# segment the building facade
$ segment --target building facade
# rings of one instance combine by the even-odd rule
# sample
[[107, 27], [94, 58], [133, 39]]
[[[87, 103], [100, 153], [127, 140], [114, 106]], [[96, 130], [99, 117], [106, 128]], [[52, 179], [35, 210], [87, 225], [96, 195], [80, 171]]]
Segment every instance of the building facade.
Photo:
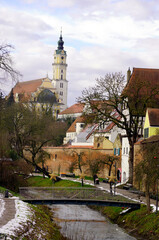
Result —
[[67, 107], [67, 98], [68, 86], [68, 82], [66, 79], [66, 75], [67, 65], [66, 61], [67, 55], [65, 50], [64, 49], [64, 42], [62, 36], [62, 31], [58, 42], [58, 47], [56, 51], [55, 49], [54, 55], [53, 72], [53, 81], [52, 79], [53, 87], [55, 88], [58, 95], [60, 102], [64, 105], [61, 105], [61, 110], [65, 110]]
[[58, 42], [58, 46], [54, 53], [53, 74], [53, 78], [49, 78], [48, 76], [45, 78], [37, 79], [29, 81], [22, 82], [18, 82], [13, 88], [8, 97], [8, 98], [12, 98], [14, 102], [23, 102], [36, 105], [36, 106], [40, 111], [40, 107], [46, 108], [51, 107], [53, 112], [53, 115], [57, 117], [58, 113], [62, 111], [63, 111], [67, 108], [68, 82], [66, 79], [66, 72], [67, 68], [66, 59], [67, 55], [65, 50], [64, 49], [64, 42], [62, 36], [62, 31]]

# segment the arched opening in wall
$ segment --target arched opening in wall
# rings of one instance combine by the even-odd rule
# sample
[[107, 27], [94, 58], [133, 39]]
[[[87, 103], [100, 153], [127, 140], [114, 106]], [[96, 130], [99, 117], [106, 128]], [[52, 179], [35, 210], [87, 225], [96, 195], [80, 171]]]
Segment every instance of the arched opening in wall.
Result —
[[117, 172], [117, 178], [118, 182], [121, 182], [121, 169], [118, 169]]
[[97, 146], [98, 149], [100, 147], [100, 143], [98, 143]]

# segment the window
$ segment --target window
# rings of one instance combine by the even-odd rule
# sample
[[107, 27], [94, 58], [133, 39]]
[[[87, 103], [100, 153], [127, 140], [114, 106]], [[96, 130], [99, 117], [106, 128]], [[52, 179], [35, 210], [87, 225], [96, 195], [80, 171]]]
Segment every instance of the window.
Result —
[[60, 95], [63, 96], [63, 92], [61, 91], [60, 90]]
[[120, 153], [120, 148], [118, 148], [118, 152], [117, 154], [119, 157]]
[[63, 75], [61, 75], [61, 79], [63, 79]]
[[60, 88], [63, 88], [63, 83], [60, 83]]
[[114, 155], [116, 155], [116, 148], [114, 148]]
[[62, 68], [61, 73], [63, 73], [63, 69]]
[[144, 138], [148, 138], [149, 136], [149, 128], [145, 128], [144, 131]]
[[119, 154], [120, 156], [120, 148], [114, 148], [114, 155], [118, 156]]
[[128, 147], [126, 147], [126, 154], [128, 154]]
[[123, 154], [125, 154], [125, 146], [123, 149]]

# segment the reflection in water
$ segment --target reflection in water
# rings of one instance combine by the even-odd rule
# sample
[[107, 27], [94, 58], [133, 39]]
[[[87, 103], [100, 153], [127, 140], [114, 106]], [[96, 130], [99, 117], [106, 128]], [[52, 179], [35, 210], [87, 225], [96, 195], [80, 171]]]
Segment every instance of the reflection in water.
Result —
[[134, 240], [136, 239], [132, 237], [127, 234], [120, 228], [115, 224], [112, 224], [107, 220], [99, 213], [98, 212], [91, 209], [86, 206], [66, 205], [55, 205], [52, 207], [54, 210], [54, 218], [55, 220], [61, 228], [61, 233], [65, 236], [72, 240]]

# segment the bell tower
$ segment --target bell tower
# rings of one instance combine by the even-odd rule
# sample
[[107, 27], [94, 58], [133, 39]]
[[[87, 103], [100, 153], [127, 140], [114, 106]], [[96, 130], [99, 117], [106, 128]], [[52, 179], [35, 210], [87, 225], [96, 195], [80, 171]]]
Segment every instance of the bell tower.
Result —
[[62, 111], [67, 108], [67, 96], [68, 86], [68, 82], [66, 79], [66, 72], [67, 68], [66, 59], [67, 55], [65, 50], [64, 49], [64, 43], [62, 35], [62, 31], [61, 31], [58, 43], [58, 46], [54, 53], [54, 63], [52, 64], [53, 66], [53, 80], [52, 80], [54, 88], [56, 88], [56, 91], [59, 97], [59, 101], [62, 103], [60, 107], [61, 111]]

